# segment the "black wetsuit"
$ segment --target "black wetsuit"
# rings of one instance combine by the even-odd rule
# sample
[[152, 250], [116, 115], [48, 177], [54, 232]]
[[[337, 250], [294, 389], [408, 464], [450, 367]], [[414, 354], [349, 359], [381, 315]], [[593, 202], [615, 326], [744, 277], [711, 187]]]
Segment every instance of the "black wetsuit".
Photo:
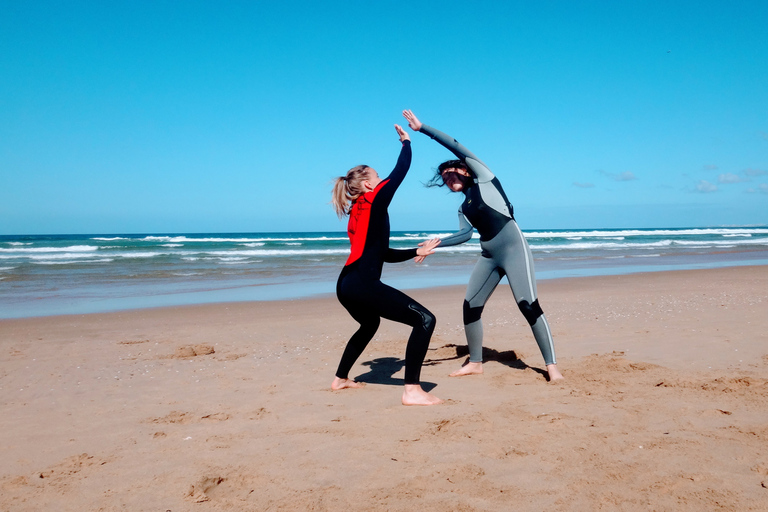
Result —
[[338, 279], [336, 292], [338, 299], [360, 326], [348, 342], [336, 373], [337, 378], [347, 379], [350, 370], [378, 329], [381, 317], [409, 325], [413, 328], [407, 344], [405, 358], [405, 384], [419, 384], [421, 367], [435, 326], [435, 317], [423, 306], [402, 292], [382, 283], [380, 279], [384, 262], [392, 263], [405, 261], [417, 256], [416, 249], [398, 250], [389, 248], [390, 223], [387, 210], [396, 190], [402, 182], [410, 166], [411, 158], [410, 141], [405, 140], [394, 171], [373, 190], [358, 198], [352, 206], [348, 228], [352, 249], [350, 256]]

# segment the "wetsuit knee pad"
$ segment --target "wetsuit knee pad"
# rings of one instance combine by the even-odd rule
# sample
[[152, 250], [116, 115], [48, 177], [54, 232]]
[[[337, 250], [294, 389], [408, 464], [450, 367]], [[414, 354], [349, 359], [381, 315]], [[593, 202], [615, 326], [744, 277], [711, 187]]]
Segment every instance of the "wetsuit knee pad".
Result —
[[422, 325], [425, 331], [430, 332], [435, 328], [436, 323], [436, 319], [434, 315], [429, 311], [421, 306], [416, 304], [409, 304], [408, 308], [418, 313], [421, 317], [422, 321]]
[[533, 303], [523, 300], [518, 303], [518, 307], [526, 319], [529, 325], [533, 326], [536, 322], [539, 317], [543, 315], [543, 312], [541, 308], [537, 299]]
[[479, 320], [480, 320], [484, 306], [471, 307], [469, 302], [466, 299], [463, 304], [463, 321], [464, 325], [467, 325]]

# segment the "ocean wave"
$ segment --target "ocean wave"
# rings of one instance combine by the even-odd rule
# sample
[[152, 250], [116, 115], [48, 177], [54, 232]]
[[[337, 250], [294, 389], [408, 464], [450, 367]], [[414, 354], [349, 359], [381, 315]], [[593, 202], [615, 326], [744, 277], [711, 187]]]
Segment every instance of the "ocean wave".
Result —
[[342, 236], [338, 237], [319, 236], [315, 237], [276, 237], [240, 238], [209, 237], [205, 238], [191, 238], [187, 236], [147, 236], [140, 239], [141, 241], [160, 242], [183, 243], [245, 243], [268, 242], [283, 242], [306, 241], [340, 241], [347, 240], [347, 237]]
[[140, 251], [133, 252], [127, 252], [117, 253], [113, 255], [124, 259], [129, 259], [134, 258], [141, 259], [167, 255], [171, 253], [164, 252]]
[[621, 243], [617, 242], [600, 242], [596, 241], [592, 242], [553, 244], [539, 244], [534, 242], [530, 244], [532, 251], [539, 251], [547, 250], [551, 251], [574, 250], [610, 250], [633, 249], [643, 249], [676, 246], [690, 248], [699, 248], [703, 249], [712, 248], [724, 248], [738, 246], [763, 246], [768, 245], [768, 238], [751, 238], [739, 240], [732, 239], [726, 240], [675, 240], [669, 239], [647, 242], [636, 241], [638, 242], [626, 241]]
[[221, 251], [206, 251], [200, 255], [211, 256], [252, 256], [256, 257], [267, 256], [297, 256], [320, 255], [330, 255], [349, 254], [349, 249], [346, 247], [342, 249], [313, 249], [309, 248], [305, 249], [259, 249], [243, 250]]
[[651, 229], [647, 230], [631, 229], [605, 230], [594, 230], [564, 231], [560, 232], [550, 231], [533, 231], [524, 233], [527, 238], [559, 238], [582, 237], [588, 238], [605, 237], [654, 237], [720, 235], [725, 236], [759, 234], [768, 234], [768, 228], [757, 227], [755, 228], [701, 228], [679, 229]]
[[71, 253], [37, 254], [25, 255], [25, 257], [31, 260], [37, 261], [48, 260], [92, 260], [99, 257], [95, 254], [91, 253], [76, 253]]
[[54, 260], [46, 259], [38, 260], [34, 261], [35, 264], [42, 265], [64, 265], [73, 264], [96, 263], [109, 263], [115, 260], [112, 258], [99, 258], [95, 259], [70, 259]]
[[99, 246], [81, 245], [73, 245], [75, 246], [59, 247], [31, 247], [9, 248], [0, 248], [0, 253], [45, 253], [68, 252], [90, 252], [99, 250]]
[[623, 243], [609, 242], [589, 242], [562, 244], [560, 245], [544, 244], [540, 245], [533, 243], [530, 246], [532, 251], [568, 251], [591, 250], [609, 250], [632, 249], [639, 249], [665, 247], [672, 245], [673, 241], [668, 240], [653, 242], [627, 242]]

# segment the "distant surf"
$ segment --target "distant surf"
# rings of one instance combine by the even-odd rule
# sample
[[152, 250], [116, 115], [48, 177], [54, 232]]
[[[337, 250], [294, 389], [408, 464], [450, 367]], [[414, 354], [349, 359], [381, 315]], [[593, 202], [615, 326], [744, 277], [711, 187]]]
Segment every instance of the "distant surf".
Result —
[[[0, 236], [0, 318], [7, 318], [59, 314], [76, 314], [134, 308], [226, 301], [291, 299], [334, 292], [335, 280], [350, 250], [346, 232], [294, 232], [288, 233], [126, 234]], [[744, 227], [655, 229], [531, 230], [525, 232], [536, 261], [537, 278], [542, 279], [740, 265], [768, 265], [768, 227]], [[467, 244], [440, 249], [420, 266], [412, 263], [385, 265], [383, 281], [405, 289], [465, 283], [481, 250], [476, 234]], [[390, 244], [396, 248], [413, 247], [427, 238], [447, 236], [451, 231], [393, 231]]]

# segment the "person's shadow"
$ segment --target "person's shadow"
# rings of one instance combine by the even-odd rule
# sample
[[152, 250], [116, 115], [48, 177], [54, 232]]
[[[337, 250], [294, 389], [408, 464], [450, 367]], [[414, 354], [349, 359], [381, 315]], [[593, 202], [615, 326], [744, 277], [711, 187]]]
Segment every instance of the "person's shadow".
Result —
[[[549, 381], [548, 373], [544, 370], [540, 368], [530, 366], [521, 359], [519, 357], [514, 350], [502, 351], [501, 352], [491, 348], [483, 347], [483, 362], [495, 361], [511, 368], [519, 370], [525, 370], [529, 368], [545, 377]], [[457, 360], [466, 357], [462, 366], [469, 362], [469, 351], [467, 345], [461, 345], [449, 344], [440, 348], [455, 348], [456, 356], [445, 357], [438, 359], [430, 359], [428, 355], [424, 365], [431, 365], [446, 361]]]
[[[375, 384], [399, 386], [404, 385], [404, 378], [394, 378], [393, 375], [401, 370], [405, 366], [405, 361], [394, 357], [384, 357], [361, 363], [362, 365], [370, 367], [369, 371], [354, 378], [354, 381]], [[421, 381], [422, 389], [429, 392], [437, 386], [435, 383]]]

